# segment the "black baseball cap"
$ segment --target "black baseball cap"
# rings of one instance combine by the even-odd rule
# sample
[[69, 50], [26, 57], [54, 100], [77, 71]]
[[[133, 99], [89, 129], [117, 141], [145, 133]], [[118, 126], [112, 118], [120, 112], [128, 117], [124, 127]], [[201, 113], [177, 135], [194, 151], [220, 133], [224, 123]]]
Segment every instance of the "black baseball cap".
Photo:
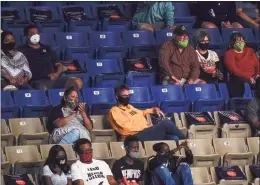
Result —
[[177, 25], [173, 30], [173, 34], [178, 35], [176, 36], [188, 35], [188, 32], [185, 26], [183, 25]]

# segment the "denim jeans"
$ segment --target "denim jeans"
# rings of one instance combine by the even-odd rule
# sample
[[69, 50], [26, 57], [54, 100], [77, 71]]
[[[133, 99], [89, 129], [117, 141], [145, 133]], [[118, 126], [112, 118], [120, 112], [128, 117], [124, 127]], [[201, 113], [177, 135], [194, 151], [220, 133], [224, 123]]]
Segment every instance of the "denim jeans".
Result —
[[77, 141], [80, 137], [80, 133], [78, 129], [74, 129], [72, 130], [62, 137], [62, 139], [61, 139], [59, 144], [72, 144]]
[[189, 185], [193, 185], [193, 181], [191, 171], [189, 165], [186, 163], [181, 163], [177, 169], [176, 174], [173, 174], [169, 169], [169, 168], [164, 165], [165, 164], [159, 166], [154, 170], [154, 174], [152, 177], [152, 184], [150, 185]]
[[140, 132], [136, 135], [138, 137], [140, 141], [148, 141], [165, 140], [174, 140], [177, 142], [181, 139], [186, 139], [186, 137], [184, 135], [176, 126], [171, 120], [166, 119], [156, 124], [151, 127], [144, 130]]

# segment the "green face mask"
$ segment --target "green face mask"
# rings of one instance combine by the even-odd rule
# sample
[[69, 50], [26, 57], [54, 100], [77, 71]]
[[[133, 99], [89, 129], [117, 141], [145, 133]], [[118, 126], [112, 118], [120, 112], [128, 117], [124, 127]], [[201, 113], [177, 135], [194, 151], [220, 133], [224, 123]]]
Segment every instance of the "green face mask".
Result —
[[244, 49], [245, 43], [237, 43], [234, 45], [234, 49], [238, 51], [242, 51]]
[[67, 103], [69, 107], [73, 109], [77, 106], [77, 102], [73, 100], [68, 100], [68, 102]]
[[190, 41], [186, 40], [183, 40], [185, 41], [178, 41], [178, 45], [180, 48], [184, 48], [188, 46], [188, 42]]

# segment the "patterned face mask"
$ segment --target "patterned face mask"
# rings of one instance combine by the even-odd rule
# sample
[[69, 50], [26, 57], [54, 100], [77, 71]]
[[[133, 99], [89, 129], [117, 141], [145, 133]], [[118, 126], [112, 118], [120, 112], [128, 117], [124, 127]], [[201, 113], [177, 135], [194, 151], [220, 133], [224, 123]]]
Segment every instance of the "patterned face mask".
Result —
[[234, 49], [238, 51], [242, 51], [244, 49], [245, 43], [243, 42], [241, 43], [235, 43], [234, 48]]

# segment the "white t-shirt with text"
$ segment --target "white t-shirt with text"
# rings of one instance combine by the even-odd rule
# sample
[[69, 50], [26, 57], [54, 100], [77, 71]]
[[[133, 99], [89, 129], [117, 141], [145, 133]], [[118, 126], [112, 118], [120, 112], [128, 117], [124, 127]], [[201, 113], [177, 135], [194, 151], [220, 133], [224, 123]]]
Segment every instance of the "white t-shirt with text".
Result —
[[50, 177], [53, 185], [59, 185], [63, 184], [66, 185], [67, 183], [67, 179], [71, 179], [71, 175], [70, 174], [66, 175], [62, 172], [61, 175], [57, 174], [54, 174], [50, 169], [48, 165], [45, 165], [43, 168], [42, 172], [42, 176], [46, 176]]
[[83, 179], [84, 185], [109, 185], [109, 183], [107, 179], [107, 176], [113, 176], [113, 175], [107, 163], [103, 162], [105, 161], [97, 160], [93, 159], [91, 164], [87, 164], [83, 163], [79, 160], [71, 166], [72, 181]]

